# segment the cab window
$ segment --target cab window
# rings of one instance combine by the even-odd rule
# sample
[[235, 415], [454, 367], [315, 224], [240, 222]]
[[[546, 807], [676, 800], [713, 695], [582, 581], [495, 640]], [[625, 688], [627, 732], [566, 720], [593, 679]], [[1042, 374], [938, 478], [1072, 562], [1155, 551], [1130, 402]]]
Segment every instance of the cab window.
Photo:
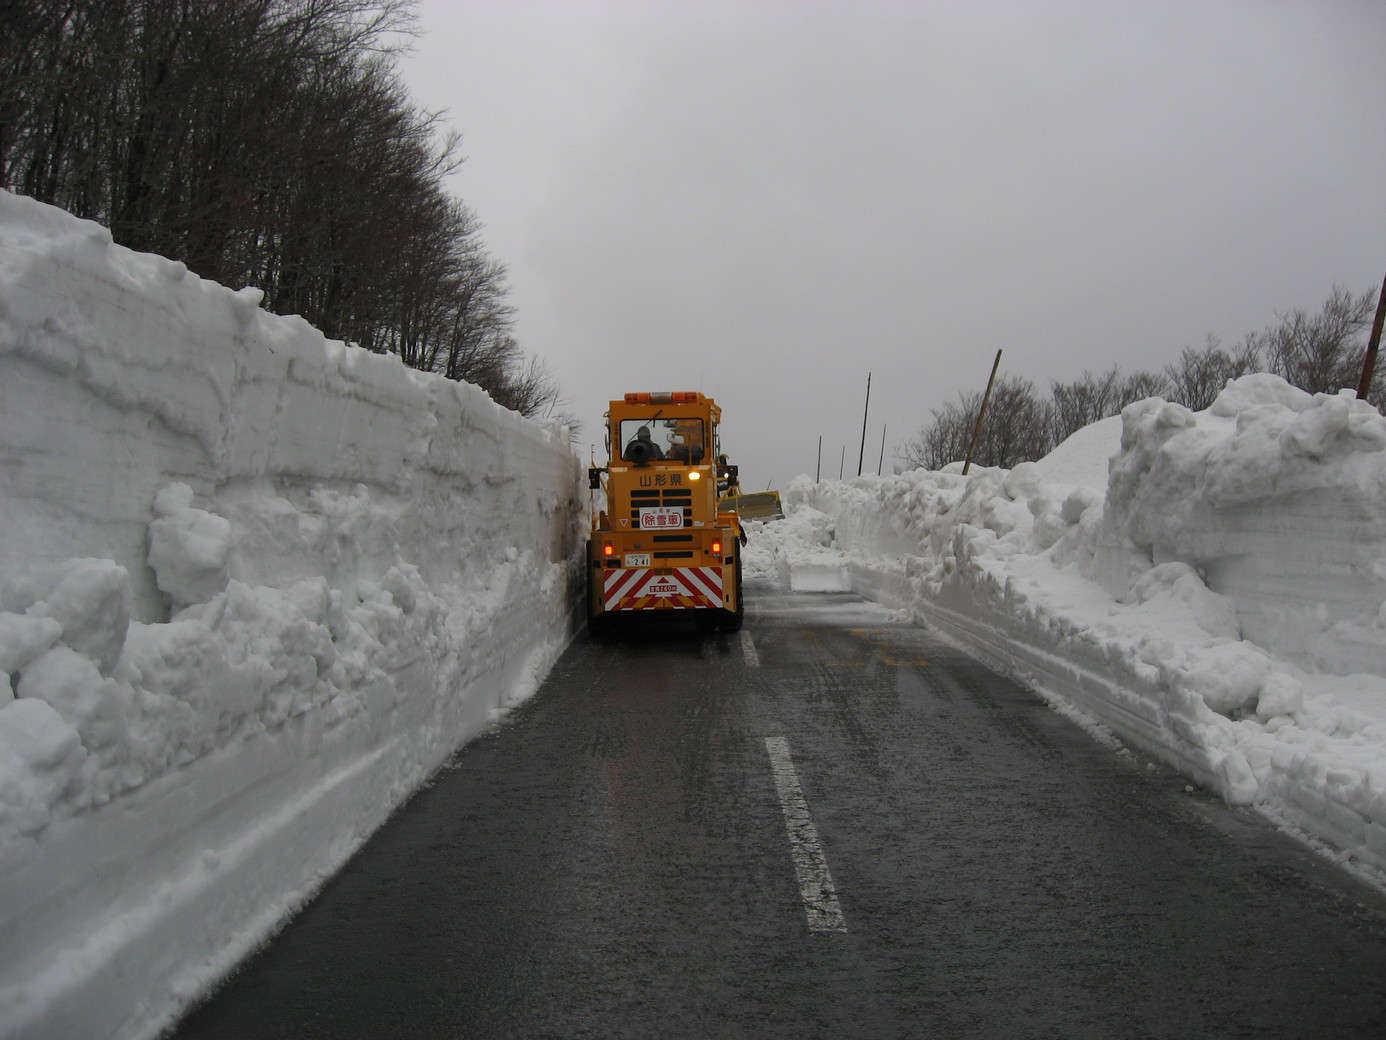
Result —
[[623, 419], [620, 425], [620, 439], [622, 447], [622, 459], [633, 462], [668, 461], [690, 464], [701, 462], [706, 453], [704, 423], [702, 419], [676, 416], [651, 419]]

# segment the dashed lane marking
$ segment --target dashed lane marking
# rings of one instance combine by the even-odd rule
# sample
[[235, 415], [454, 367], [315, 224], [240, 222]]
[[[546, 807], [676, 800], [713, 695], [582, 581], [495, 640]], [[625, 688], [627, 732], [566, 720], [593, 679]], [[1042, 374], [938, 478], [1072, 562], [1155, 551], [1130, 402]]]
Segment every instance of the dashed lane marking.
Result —
[[748, 667], [760, 667], [759, 657], [750, 633], [743, 629], [740, 634], [740, 639], [743, 651], [745, 662]]
[[788, 838], [809, 929], [818, 932], [847, 932], [846, 924], [822, 848], [791, 758], [787, 740], [782, 737], [766, 737], [765, 744], [770, 758], [773, 775], [785, 819]]

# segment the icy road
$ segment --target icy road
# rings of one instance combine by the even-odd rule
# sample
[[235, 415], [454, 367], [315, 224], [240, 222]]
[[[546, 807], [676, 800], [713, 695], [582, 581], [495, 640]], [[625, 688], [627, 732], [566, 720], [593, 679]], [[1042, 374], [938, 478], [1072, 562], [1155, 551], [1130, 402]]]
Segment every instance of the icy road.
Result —
[[179, 1038], [900, 1037], [1379, 1037], [1386, 1034], [1386, 899], [1276, 832], [1261, 817], [1193, 792], [1173, 774], [1096, 740], [1026, 692], [882, 608], [850, 596], [759, 591], [742, 634], [699, 639], [688, 629], [649, 628], [612, 644], [574, 642], [537, 696], [500, 728], [463, 749], [269, 945], [180, 1026]]

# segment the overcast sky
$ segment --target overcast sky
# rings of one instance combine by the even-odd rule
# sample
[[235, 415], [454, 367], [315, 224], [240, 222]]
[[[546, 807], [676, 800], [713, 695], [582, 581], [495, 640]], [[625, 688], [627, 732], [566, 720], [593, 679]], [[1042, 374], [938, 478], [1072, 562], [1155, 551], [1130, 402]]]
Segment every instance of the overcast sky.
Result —
[[1380, 0], [1178, 0], [837, 2], [646, 0], [421, 0], [419, 40], [398, 66], [418, 104], [446, 112], [467, 157], [451, 188], [483, 221], [486, 249], [508, 267], [520, 343], [547, 364], [585, 428], [583, 444], [599, 436], [606, 401], [629, 390], [702, 389], [724, 405], [724, 442], [750, 490], [813, 472], [821, 435], [824, 477], [857, 473], [867, 372], [873, 373], [864, 470], [875, 472], [885, 423], [885, 460], [929, 421], [930, 409], [984, 386], [996, 349], [1003, 349], [1002, 373], [1031, 377], [1042, 389], [1091, 369], [1158, 370], [1213, 333], [1230, 345], [1295, 306], [1316, 309], [1336, 283], [1358, 292], [1380, 287], [1386, 267], [1386, 5]]

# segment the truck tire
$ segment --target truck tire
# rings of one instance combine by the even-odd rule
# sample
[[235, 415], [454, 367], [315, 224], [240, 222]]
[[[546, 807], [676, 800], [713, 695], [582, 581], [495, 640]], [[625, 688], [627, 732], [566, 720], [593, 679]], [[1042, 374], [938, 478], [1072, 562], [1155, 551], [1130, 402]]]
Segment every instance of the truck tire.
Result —
[[745, 607], [742, 591], [742, 572], [741, 561], [738, 554], [735, 565], [735, 576], [736, 606], [734, 610], [724, 610], [720, 612], [721, 615], [719, 625], [720, 630], [724, 632], [737, 632], [743, 627]]
[[601, 640], [609, 638], [614, 627], [611, 615], [604, 612], [597, 612], [594, 606], [596, 595], [593, 561], [591, 551], [591, 542], [588, 541], [585, 563], [586, 573], [585, 593], [586, 597], [586, 619], [589, 636], [594, 639]]

